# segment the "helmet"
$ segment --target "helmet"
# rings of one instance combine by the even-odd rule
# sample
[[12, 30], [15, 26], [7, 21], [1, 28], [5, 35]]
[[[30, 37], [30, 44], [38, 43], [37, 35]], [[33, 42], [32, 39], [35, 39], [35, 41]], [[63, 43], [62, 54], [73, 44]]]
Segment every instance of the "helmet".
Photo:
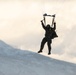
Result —
[[50, 29], [50, 25], [48, 23], [46, 27], [49, 29]]

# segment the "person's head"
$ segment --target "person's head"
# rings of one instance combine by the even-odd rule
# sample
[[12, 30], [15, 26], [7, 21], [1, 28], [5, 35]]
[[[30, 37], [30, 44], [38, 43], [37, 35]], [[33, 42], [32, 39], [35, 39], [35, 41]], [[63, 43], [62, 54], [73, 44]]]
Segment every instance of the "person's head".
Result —
[[47, 26], [47, 29], [50, 29], [51, 28], [49, 24], [47, 24], [46, 28]]

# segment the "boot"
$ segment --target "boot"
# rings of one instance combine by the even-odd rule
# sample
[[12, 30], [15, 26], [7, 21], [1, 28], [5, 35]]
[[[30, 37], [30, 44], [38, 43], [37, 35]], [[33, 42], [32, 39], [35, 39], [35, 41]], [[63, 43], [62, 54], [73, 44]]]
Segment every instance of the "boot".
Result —
[[52, 53], [50, 52], [47, 54], [50, 55]]
[[43, 51], [38, 51], [38, 53], [41, 53]]

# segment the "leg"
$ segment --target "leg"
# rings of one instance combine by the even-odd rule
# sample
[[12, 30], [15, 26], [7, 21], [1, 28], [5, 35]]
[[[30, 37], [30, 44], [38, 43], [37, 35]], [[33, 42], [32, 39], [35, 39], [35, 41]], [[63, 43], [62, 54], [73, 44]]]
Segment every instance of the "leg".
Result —
[[45, 39], [47, 38], [43, 38], [43, 41], [42, 39], [40, 50], [39, 49], [38, 53], [42, 52], [42, 51], [47, 40]]
[[48, 55], [51, 54], [51, 40], [48, 40], [47, 44], [48, 46]]

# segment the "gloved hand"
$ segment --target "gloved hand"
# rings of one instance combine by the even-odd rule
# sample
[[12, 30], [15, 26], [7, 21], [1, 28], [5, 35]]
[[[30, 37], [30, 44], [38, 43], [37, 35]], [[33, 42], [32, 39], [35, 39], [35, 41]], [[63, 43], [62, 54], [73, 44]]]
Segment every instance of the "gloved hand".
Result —
[[43, 22], [43, 20], [40, 21]]
[[54, 15], [51, 16], [54, 17], [55, 17], [55, 13]]

